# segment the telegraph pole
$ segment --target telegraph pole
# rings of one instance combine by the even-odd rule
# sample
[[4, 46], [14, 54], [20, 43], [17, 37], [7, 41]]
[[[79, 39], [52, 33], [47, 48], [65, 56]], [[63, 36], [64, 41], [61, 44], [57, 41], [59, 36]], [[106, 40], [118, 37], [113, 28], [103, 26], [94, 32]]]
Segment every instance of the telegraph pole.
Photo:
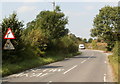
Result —
[[52, 2], [53, 8], [53, 12], [55, 9], [55, 1]]

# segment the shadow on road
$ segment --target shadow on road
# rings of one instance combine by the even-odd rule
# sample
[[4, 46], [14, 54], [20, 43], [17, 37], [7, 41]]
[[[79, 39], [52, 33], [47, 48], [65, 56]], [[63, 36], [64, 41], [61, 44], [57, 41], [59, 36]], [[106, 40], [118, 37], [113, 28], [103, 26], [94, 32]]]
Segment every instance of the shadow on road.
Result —
[[78, 57], [72, 57], [75, 58], [96, 58], [96, 56], [80, 56]]
[[42, 66], [41, 68], [45, 69], [46, 68], [55, 68], [64, 67], [62, 66]]

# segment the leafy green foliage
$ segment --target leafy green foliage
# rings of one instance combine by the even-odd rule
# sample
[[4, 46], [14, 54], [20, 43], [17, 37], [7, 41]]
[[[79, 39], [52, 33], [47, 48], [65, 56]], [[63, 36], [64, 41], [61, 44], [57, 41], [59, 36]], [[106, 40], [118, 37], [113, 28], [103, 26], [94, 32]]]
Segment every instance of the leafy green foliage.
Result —
[[120, 66], [120, 41], [116, 41], [115, 44], [114, 48], [113, 49], [113, 55], [111, 55], [109, 56], [109, 60], [112, 66], [114, 73], [115, 77], [115, 81], [119, 81], [120, 82], [119, 80], [120, 78], [119, 72], [120, 70], [119, 64]]
[[85, 37], [83, 40], [84, 43], [87, 43], [87, 39]]
[[[2, 36], [3, 38], [6, 33], [8, 28], [11, 28], [12, 29], [12, 33], [13, 31], [16, 38], [15, 40], [11, 40], [11, 41], [13, 44], [15, 48], [15, 50], [11, 51], [3, 50], [3, 60], [12, 59], [18, 59], [19, 52], [20, 53], [25, 50], [23, 50], [24, 48], [24, 43], [23, 43], [21, 38], [22, 34], [22, 30], [23, 24], [22, 22], [18, 20], [17, 15], [18, 14], [14, 13], [13, 14], [8, 17], [9, 18], [4, 18], [1, 25], [2, 29]], [[3, 47], [6, 42], [6, 40], [5, 39], [1, 40], [3, 41], [2, 43]], [[18, 54], [17, 55], [17, 56], [14, 55]]]
[[117, 42], [116, 40], [115, 45], [113, 49], [113, 52], [114, 56], [118, 56], [116, 57], [120, 56], [120, 42], [118, 40]]
[[47, 36], [51, 39], [57, 39], [64, 36], [68, 34], [68, 29], [65, 28], [65, 26], [68, 22], [68, 20], [65, 16], [64, 13], [60, 12], [60, 10], [57, 6], [56, 8], [58, 8], [54, 11], [42, 11], [37, 15], [36, 19], [31, 22], [28, 23], [27, 26], [30, 31], [32, 27], [33, 28], [39, 28], [43, 30], [45, 32], [49, 32], [45, 35], [49, 35]]
[[74, 41], [73, 37], [74, 39], [74, 37], [70, 35], [68, 36], [64, 36], [66, 37], [61, 38], [61, 42], [60, 47], [63, 47], [61, 48], [65, 50], [62, 51], [69, 53], [72, 53], [70, 52], [75, 53], [77, 50], [78, 52], [78, 43], [77, 45], [76, 41]]
[[35, 55], [42, 56], [45, 54], [45, 51], [47, 47], [48, 40], [44, 33], [43, 34], [42, 30], [38, 29], [32, 29], [30, 33], [29, 31], [28, 34], [22, 37], [24, 38], [25, 42], [28, 42], [26, 44], [30, 45], [33, 50], [35, 54]]
[[[76, 39], [70, 35], [67, 35], [59, 39], [55, 39], [51, 40], [51, 44], [50, 42], [51, 45], [49, 46], [48, 50], [53, 51], [61, 52], [65, 54], [66, 52], [66, 54], [70, 53], [74, 53], [78, 51], [78, 46], [77, 39]], [[74, 38], [74, 39], [73, 40], [73, 38]], [[75, 42], [75, 40], [76, 40], [76, 41]]]
[[[77, 42], [78, 40], [76, 36], [71, 34], [71, 39], [70, 36], [68, 40], [68, 28], [67, 30], [66, 25], [68, 22], [67, 16], [66, 18], [63, 12], [62, 13], [60, 7], [58, 6], [55, 7], [57, 8], [53, 11], [42, 11], [37, 15], [35, 20], [32, 21], [27, 24], [27, 28], [24, 32], [25, 36], [29, 36], [32, 37], [29, 32], [33, 32], [31, 31], [36, 30], [35, 33], [36, 31], [36, 35], [34, 32], [33, 35], [34, 37], [32, 38], [32, 42], [33, 42], [33, 38], [35, 38], [36, 38], [37, 40], [38, 44], [37, 46], [37, 50], [39, 48], [40, 50], [40, 51], [37, 52], [40, 52], [42, 50], [40, 49], [42, 48], [38, 47], [39, 46], [43, 46], [44, 49], [44, 45], [48, 46], [46, 48], [45, 46], [46, 50], [43, 50], [43, 52], [49, 51], [53, 51], [58, 50], [62, 52], [62, 50], [66, 49], [65, 52], [69, 52], [68, 47], [69, 46], [68, 43], [71, 42], [71, 47], [72, 46], [76, 47], [77, 48], [76, 46], [72, 45], [73, 44], [75, 43], [75, 45], [79, 42]], [[39, 29], [41, 33], [42, 32], [41, 34], [37, 34], [37, 31], [39, 31]], [[37, 39], [38, 38], [41, 38], [40, 36], [42, 35], [42, 38], [44, 40]], [[64, 42], [66, 39], [67, 43]], [[28, 40], [30, 40], [29, 38]], [[71, 41], [72, 39], [72, 43]], [[35, 41], [34, 43], [36, 43]], [[31, 42], [30, 44], [32, 44]], [[70, 53], [72, 53], [71, 51]], [[65, 40], [62, 40], [63, 39]], [[76, 52], [76, 49], [75, 50]]]
[[97, 42], [98, 41], [94, 40], [92, 42], [92, 49], [97, 49]]
[[88, 39], [88, 43], [90, 43], [94, 40], [91, 38], [90, 38]]
[[93, 24], [94, 27], [91, 31], [91, 36], [101, 38], [106, 42], [108, 43], [108, 45], [107, 49], [110, 50], [113, 48], [114, 44], [114, 42], [118, 40], [119, 29], [120, 31], [118, 23], [120, 22], [119, 20], [120, 18], [118, 13], [120, 12], [118, 12], [119, 8], [117, 7], [113, 7], [107, 6], [105, 7], [104, 7], [100, 10], [98, 15], [96, 15], [96, 17], [94, 19], [94, 26]]
[[[11, 28], [15, 35], [16, 39], [12, 40], [11, 41], [15, 47], [15, 50], [7, 51], [9, 50], [3, 50], [3, 71], [3, 75], [6, 75], [18, 72], [22, 70], [23, 70], [41, 65], [47, 64], [53, 62], [64, 59], [66, 57], [70, 57], [74, 55], [79, 54], [78, 51], [78, 45], [80, 40], [81, 42], [81, 38], [76, 37], [74, 34], [69, 34], [68, 36], [68, 30], [66, 27], [67, 22], [68, 24], [68, 20], [65, 16], [63, 12], [62, 14], [60, 7], [58, 6], [55, 7], [57, 8], [53, 11], [42, 11], [37, 15], [36, 19], [32, 21], [27, 24], [27, 28], [23, 29], [23, 22], [19, 21], [16, 13], [14, 13], [7, 18], [3, 19], [2, 25], [3, 35], [5, 35], [7, 28]], [[5, 44], [6, 40], [3, 39], [3, 45]], [[53, 54], [52, 55], [49, 53], [53, 52]], [[31, 64], [28, 63], [31, 62]], [[15, 68], [10, 68], [13, 67]], [[18, 65], [19, 64], [21, 65]]]

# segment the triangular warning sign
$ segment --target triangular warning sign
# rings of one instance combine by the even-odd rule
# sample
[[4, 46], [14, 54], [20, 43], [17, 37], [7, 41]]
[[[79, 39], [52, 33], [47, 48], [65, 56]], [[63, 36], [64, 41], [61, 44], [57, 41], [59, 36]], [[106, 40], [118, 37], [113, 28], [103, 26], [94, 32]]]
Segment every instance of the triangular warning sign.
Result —
[[15, 39], [15, 38], [10, 28], [8, 28], [6, 35], [5, 34], [4, 39]]
[[3, 49], [6, 50], [14, 50], [15, 49], [13, 45], [10, 40], [7, 40]]

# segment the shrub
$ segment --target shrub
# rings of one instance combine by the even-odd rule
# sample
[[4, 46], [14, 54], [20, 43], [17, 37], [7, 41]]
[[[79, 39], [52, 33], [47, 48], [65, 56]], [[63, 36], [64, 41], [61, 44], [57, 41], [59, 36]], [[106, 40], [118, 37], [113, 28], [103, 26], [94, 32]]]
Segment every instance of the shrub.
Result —
[[[44, 33], [43, 34], [42, 30], [37, 28], [38, 29], [32, 29], [31, 32], [29, 32], [25, 37], [24, 35], [25, 38], [24, 39], [26, 42], [26, 44], [29, 44], [33, 50], [33, 53], [34, 51], [35, 55], [40, 56], [44, 56], [47, 46], [48, 40]], [[27, 36], [27, 37], [26, 38], [26, 36]]]
[[92, 42], [92, 49], [97, 49], [97, 42], [98, 41], [94, 40]]
[[78, 45], [75, 43], [76, 42], [69, 37], [70, 36], [66, 36], [62, 38], [61, 38], [60, 42], [61, 40], [61, 45], [58, 45], [63, 49], [65, 49], [65, 52], [68, 53], [74, 53], [78, 51]]
[[117, 59], [120, 59], [120, 43], [118, 40], [117, 42], [116, 40], [115, 45], [113, 49], [113, 56], [117, 58], [116, 60], [118, 60], [120, 64], [120, 61], [120, 60]]

